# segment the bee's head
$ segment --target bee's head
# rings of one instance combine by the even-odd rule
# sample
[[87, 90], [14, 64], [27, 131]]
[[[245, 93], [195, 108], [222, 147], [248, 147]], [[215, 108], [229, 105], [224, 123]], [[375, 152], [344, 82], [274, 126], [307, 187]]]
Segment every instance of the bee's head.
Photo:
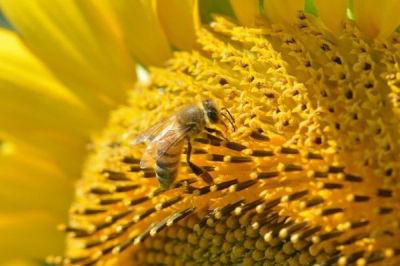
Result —
[[202, 103], [205, 113], [210, 123], [214, 123], [214, 124], [219, 122], [219, 112], [214, 102], [210, 99], [205, 99], [207, 100], [203, 100]]

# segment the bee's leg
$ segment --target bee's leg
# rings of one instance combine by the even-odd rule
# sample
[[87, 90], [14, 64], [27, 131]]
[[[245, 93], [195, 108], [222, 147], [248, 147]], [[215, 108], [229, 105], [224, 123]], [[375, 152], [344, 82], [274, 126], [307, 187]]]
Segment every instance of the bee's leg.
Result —
[[188, 142], [186, 155], [186, 159], [187, 163], [191, 169], [193, 173], [202, 178], [206, 183], [211, 184], [213, 183], [213, 179], [209, 173], [205, 170], [191, 162], [190, 157], [191, 157], [192, 147], [190, 139], [188, 137]]
[[205, 130], [209, 133], [214, 133], [221, 137], [225, 138], [224, 134], [222, 134], [222, 132], [217, 129], [209, 127], [204, 127]]
[[216, 129], [207, 127], [203, 128], [209, 133], [214, 133], [219, 136], [226, 140], [227, 140], [227, 139], [224, 134], [220, 131]]

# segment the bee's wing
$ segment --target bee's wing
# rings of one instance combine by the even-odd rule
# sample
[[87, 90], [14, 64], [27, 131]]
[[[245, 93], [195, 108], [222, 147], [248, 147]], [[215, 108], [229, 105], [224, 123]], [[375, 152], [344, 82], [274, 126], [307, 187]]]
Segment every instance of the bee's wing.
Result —
[[169, 126], [174, 123], [176, 123], [176, 116], [174, 115], [162, 121], [161, 121], [147, 129], [147, 130], [143, 132], [134, 139], [133, 143], [134, 145], [145, 142], [149, 141], [153, 141], [156, 138], [161, 135], [162, 131]]
[[142, 157], [140, 163], [140, 168], [145, 169], [154, 167], [155, 161], [156, 152], [157, 144], [156, 142], [152, 142], [148, 144], [144, 152], [143, 151]]
[[185, 139], [190, 131], [193, 127], [191, 124], [187, 126], [178, 130], [171, 130], [170, 132], [166, 133], [166, 137], [159, 141], [158, 146], [158, 156], [163, 156], [167, 154], [171, 147], [175, 146], [176, 145]]
[[168, 133], [179, 130], [178, 124], [176, 119], [176, 115], [174, 115], [154, 125], [144, 132], [139, 135], [134, 141], [134, 144], [138, 144], [144, 142], [148, 142], [145, 150], [143, 153], [140, 165], [141, 169], [154, 167], [155, 161], [157, 154], [157, 147], [160, 142], [164, 139], [168, 137]]
[[169, 125], [161, 131], [161, 132], [158, 136], [154, 138], [152, 142], [148, 145], [140, 163], [141, 168], [145, 168], [154, 167], [156, 155], [157, 156], [161, 157], [167, 154], [170, 149], [184, 140], [188, 133], [192, 128], [190, 125], [184, 128], [180, 128], [177, 122], [175, 121]]
[[152, 126], [145, 131], [143, 132], [139, 135], [137, 137], [133, 142], [134, 145], [144, 142], [151, 142], [155, 140], [157, 137], [157, 139], [161, 139], [163, 135], [162, 132], [164, 132], [168, 126], [171, 130], [172, 129], [178, 130], [179, 128], [177, 122], [177, 115], [181, 112], [186, 108], [192, 105], [189, 105], [182, 107], [177, 113], [163, 120]]

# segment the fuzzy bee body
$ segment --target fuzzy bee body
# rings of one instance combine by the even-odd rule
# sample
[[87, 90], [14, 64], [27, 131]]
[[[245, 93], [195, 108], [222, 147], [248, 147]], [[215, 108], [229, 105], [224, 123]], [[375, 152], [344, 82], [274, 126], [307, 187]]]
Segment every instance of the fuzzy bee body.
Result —
[[219, 112], [214, 102], [210, 99], [201, 101], [201, 105], [189, 105], [184, 107], [177, 113], [151, 127], [136, 138], [135, 143], [147, 142], [147, 146], [140, 163], [141, 168], [155, 167], [156, 176], [162, 188], [169, 188], [175, 180], [177, 175], [183, 149], [186, 139], [188, 142], [188, 152], [186, 156], [187, 163], [194, 173], [202, 177], [207, 183], [211, 183], [212, 179], [210, 175], [190, 161], [190, 156], [191, 148], [190, 139], [202, 132], [208, 124], [215, 124], [219, 122]]
[[162, 155], [161, 156], [157, 156], [156, 160], [155, 169], [156, 177], [160, 183], [161, 187], [168, 187], [175, 181], [180, 163], [182, 151], [183, 150], [184, 143], [183, 141], [169, 148], [168, 152], [164, 153], [164, 147], [157, 147], [157, 153]]

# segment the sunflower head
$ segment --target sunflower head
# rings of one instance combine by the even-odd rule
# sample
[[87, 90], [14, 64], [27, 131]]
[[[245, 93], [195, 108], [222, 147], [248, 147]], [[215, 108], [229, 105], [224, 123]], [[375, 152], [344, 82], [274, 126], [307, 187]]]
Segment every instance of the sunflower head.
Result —
[[[397, 59], [399, 37], [397, 33], [381, 39], [382, 31], [369, 31], [345, 17], [327, 18], [326, 5], [321, 5], [321, 20], [306, 13], [294, 4], [290, 18], [265, 7], [268, 18], [243, 14], [257, 7], [232, 0], [234, 7], [242, 6], [249, 9], [237, 10], [238, 17], [246, 26], [222, 16], [214, 16], [212, 22], [197, 29], [198, 50], [178, 51], [160, 67], [148, 67], [148, 81], [138, 83], [130, 93], [129, 104], [114, 111], [107, 127], [101, 137], [94, 141], [94, 147], [77, 188], [77, 196], [70, 212], [65, 263], [120, 263], [136, 265], [158, 264], [183, 265], [216, 264], [271, 265], [351, 264], [362, 265], [378, 262], [385, 266], [399, 263], [400, 247], [395, 240], [399, 237], [399, 164], [398, 121], [399, 117]], [[147, 145], [132, 145], [132, 140], [154, 124], [173, 116], [181, 107], [210, 98], [220, 108], [227, 108], [234, 119], [237, 130], [226, 129], [226, 139], [217, 134], [201, 132], [192, 139], [192, 161], [213, 177], [213, 183], [208, 184], [192, 171], [185, 158], [184, 144], [180, 141], [182, 157], [176, 180], [168, 189], [160, 187], [153, 168], [143, 169], [139, 166]]]
[[[203, 1], [51, 1], [30, 1], [26, 14], [18, 7], [19, 0], [0, 0], [0, 7], [21, 37], [0, 29], [0, 53], [10, 64], [0, 65], [0, 91], [16, 101], [10, 108], [27, 122], [1, 117], [9, 132], [0, 134], [0, 154], [6, 163], [0, 167], [16, 179], [26, 176], [42, 176], [53, 200], [32, 200], [34, 208], [52, 210], [68, 201], [68, 177], [80, 175], [67, 222], [59, 228], [66, 233], [65, 256], [49, 257], [48, 263], [71, 265], [374, 265], [398, 265], [400, 261], [400, 141], [400, 76], [399, 71], [400, 37], [395, 28], [400, 24], [399, 5], [396, 1], [298, 1], [259, 0]], [[79, 170], [88, 136], [91, 135], [83, 172]], [[5, 77], [19, 69], [12, 64], [23, 64], [15, 82]], [[108, 122], [101, 134], [94, 134], [107, 116]], [[21, 95], [11, 93], [10, 85], [22, 91]], [[29, 112], [19, 108], [25, 105], [38, 112]], [[20, 131], [34, 129], [29, 137]], [[52, 220], [45, 215], [39, 215], [38, 220]], [[25, 89], [24, 83], [33, 84], [34, 89]], [[12, 162], [20, 166], [15, 174]], [[26, 161], [27, 153], [36, 160]], [[4, 57], [4, 51], [17, 56]], [[132, 71], [140, 63], [137, 74]], [[194, 111], [201, 112], [194, 120]]]

